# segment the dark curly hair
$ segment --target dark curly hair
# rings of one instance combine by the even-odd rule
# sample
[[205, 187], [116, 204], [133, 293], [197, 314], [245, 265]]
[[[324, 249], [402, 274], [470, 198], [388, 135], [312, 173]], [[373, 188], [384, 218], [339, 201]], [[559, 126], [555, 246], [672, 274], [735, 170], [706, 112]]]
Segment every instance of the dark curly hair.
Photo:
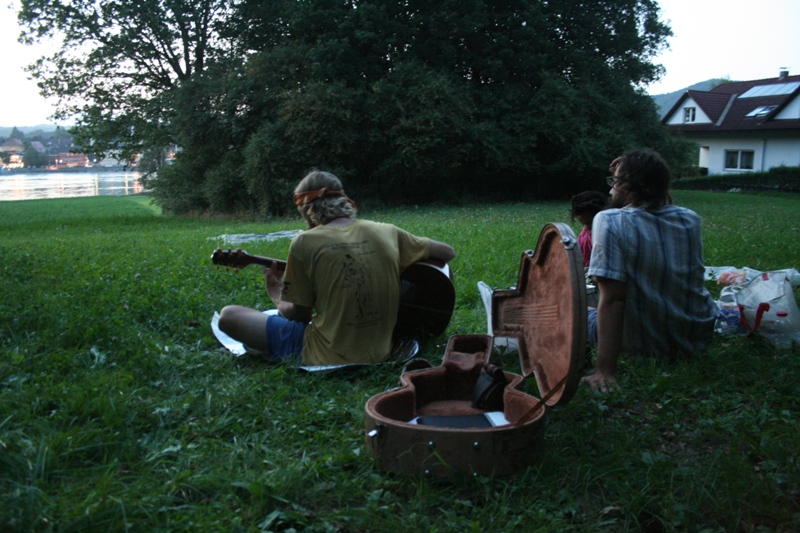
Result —
[[672, 199], [668, 192], [671, 180], [671, 171], [662, 155], [652, 149], [641, 149], [628, 152], [621, 156], [618, 168], [619, 172], [618, 188], [627, 194], [633, 205], [646, 209], [656, 209], [672, 203]]
[[572, 206], [570, 210], [570, 218], [574, 221], [576, 216], [583, 214], [589, 214], [593, 217], [599, 212], [608, 207], [608, 196], [598, 191], [591, 190], [579, 193], [572, 197]]

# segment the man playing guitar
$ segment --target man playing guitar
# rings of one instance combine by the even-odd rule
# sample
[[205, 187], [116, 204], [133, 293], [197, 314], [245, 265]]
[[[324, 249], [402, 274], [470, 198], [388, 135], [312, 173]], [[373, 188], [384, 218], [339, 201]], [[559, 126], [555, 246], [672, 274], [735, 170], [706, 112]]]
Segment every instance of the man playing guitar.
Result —
[[432, 239], [415, 236], [393, 225], [356, 219], [356, 206], [345, 194], [340, 180], [329, 172], [313, 171], [300, 181], [294, 192], [294, 200], [309, 229], [292, 240], [284, 273], [277, 263], [263, 268], [266, 290], [280, 314], [268, 315], [254, 309], [233, 305], [226, 306], [220, 313], [219, 326], [223, 332], [271, 360], [293, 360], [314, 366], [380, 362], [389, 357], [400, 299], [400, 275], [407, 267], [421, 260], [434, 259], [448, 264], [456, 255], [450, 245]]

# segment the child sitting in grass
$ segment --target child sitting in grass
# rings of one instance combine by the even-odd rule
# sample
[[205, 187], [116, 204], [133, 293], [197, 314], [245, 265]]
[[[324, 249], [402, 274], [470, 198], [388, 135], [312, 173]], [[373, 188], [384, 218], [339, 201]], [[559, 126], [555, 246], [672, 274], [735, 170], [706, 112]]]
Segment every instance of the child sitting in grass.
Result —
[[582, 253], [584, 263], [584, 267], [589, 267], [592, 248], [592, 239], [591, 232], [592, 222], [596, 214], [608, 207], [608, 196], [600, 192], [591, 190], [579, 193], [572, 198], [572, 207], [570, 211], [570, 216], [573, 221], [576, 220], [581, 223], [583, 227], [578, 237], [579, 246]]

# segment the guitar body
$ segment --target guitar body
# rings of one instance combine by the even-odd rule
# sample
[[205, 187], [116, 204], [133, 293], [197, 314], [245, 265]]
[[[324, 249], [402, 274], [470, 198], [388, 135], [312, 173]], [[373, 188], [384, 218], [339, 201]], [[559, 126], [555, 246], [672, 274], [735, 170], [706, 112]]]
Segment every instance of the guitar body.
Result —
[[[451, 319], [455, 304], [455, 291], [451, 278], [449, 265], [431, 260], [418, 262], [409, 266], [401, 275], [401, 290], [397, 321], [393, 336], [394, 340], [413, 339], [441, 335], [446, 329]], [[238, 270], [252, 264], [270, 267], [275, 262], [277, 271], [285, 271], [286, 265], [285, 261], [248, 254], [242, 250], [228, 250], [216, 249], [211, 257], [213, 264]]]
[[450, 323], [455, 304], [455, 291], [451, 278], [449, 266], [443, 263], [439, 265], [432, 261], [420, 261], [409, 266], [401, 275], [401, 287], [400, 302], [397, 321], [393, 335], [395, 339], [421, 338], [430, 336], [435, 337], [441, 335]]

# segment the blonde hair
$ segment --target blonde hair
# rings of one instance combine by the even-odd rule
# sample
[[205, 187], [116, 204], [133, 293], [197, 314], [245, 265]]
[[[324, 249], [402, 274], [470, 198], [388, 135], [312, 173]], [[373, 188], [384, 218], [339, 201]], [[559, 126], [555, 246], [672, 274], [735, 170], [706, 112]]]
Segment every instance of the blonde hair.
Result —
[[354, 203], [344, 193], [342, 184], [338, 177], [329, 172], [319, 171], [312, 171], [303, 178], [295, 188], [295, 194], [326, 189], [330, 191], [341, 191], [341, 195], [329, 196], [322, 196], [297, 207], [299, 212], [311, 227], [326, 224], [332, 220], [344, 217], [353, 218], [357, 211]]

